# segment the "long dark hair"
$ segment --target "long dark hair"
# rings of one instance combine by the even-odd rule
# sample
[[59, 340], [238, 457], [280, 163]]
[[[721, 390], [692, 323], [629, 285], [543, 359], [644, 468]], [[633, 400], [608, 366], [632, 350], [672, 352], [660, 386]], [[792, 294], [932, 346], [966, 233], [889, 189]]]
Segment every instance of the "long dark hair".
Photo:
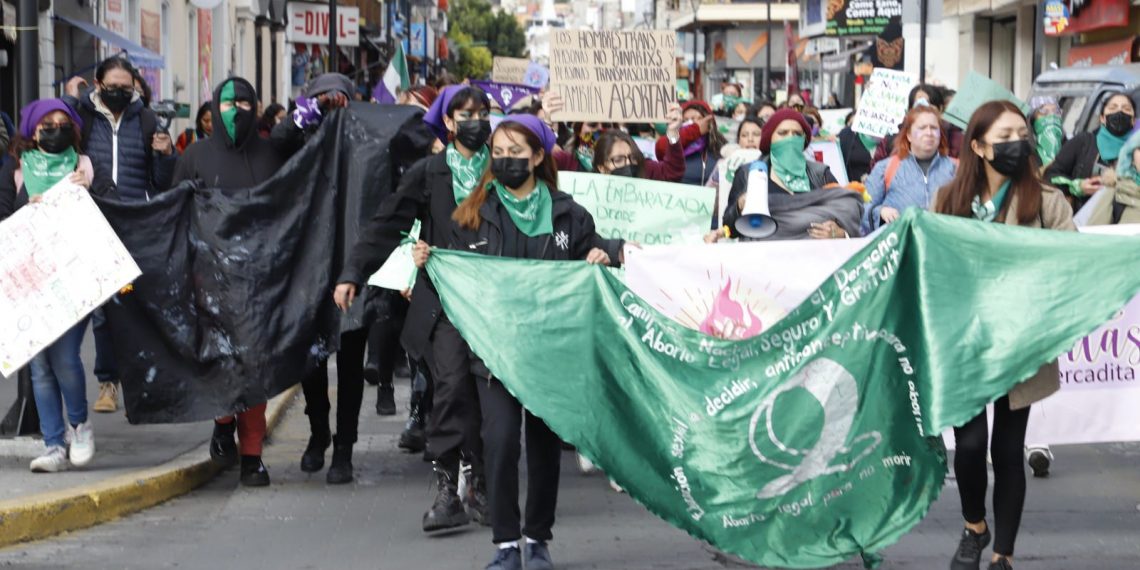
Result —
[[758, 116], [752, 115], [748, 115], [741, 121], [738, 129], [736, 137], [737, 137], [736, 143], [739, 144], [740, 142], [740, 134], [745, 124], [753, 124], [763, 131], [763, 122]]
[[[543, 161], [534, 169], [534, 174], [537, 179], [543, 181], [552, 191], [557, 189], [557, 168], [552, 152], [546, 152], [541, 141], [534, 133], [524, 126], [508, 119], [499, 125], [492, 135], [492, 141], [499, 132], [507, 132], [512, 141], [517, 141], [519, 136], [524, 141], [533, 153], [544, 152]], [[457, 207], [452, 216], [453, 220], [461, 227], [468, 230], [477, 230], [481, 223], [480, 209], [487, 199], [488, 195], [488, 187], [494, 178], [489, 167], [470, 195]]]
[[[259, 130], [270, 132], [276, 124], [276, 115], [285, 109], [285, 107], [278, 103], [272, 103], [266, 107], [259, 121]], [[196, 121], [196, 125], [200, 125], [201, 116]]]
[[[956, 174], [952, 181], [937, 192], [934, 212], [962, 217], [973, 217], [972, 201], [975, 197], [979, 197], [988, 183], [984, 164], [985, 159], [973, 152], [971, 143], [975, 141], [984, 146], [984, 136], [1003, 113], [1014, 113], [1024, 121], [1025, 117], [1018, 107], [1006, 100], [986, 102], [975, 111], [966, 130], [963, 142], [963, 151], [960, 156]], [[1018, 202], [1017, 219], [1020, 224], [1031, 224], [1039, 215], [1042, 202], [1041, 192], [1042, 184], [1033, 160], [1027, 160], [1019, 172], [1010, 177], [1012, 194]], [[998, 219], [1005, 219], [1011, 199], [1007, 198], [1000, 207]]]
[[637, 178], [643, 177], [646, 159], [638, 146], [628, 134], [618, 129], [609, 129], [602, 133], [595, 146], [592, 172], [599, 173], [598, 166], [609, 159], [615, 143], [620, 142], [626, 143], [631, 148], [631, 156], [636, 163], [634, 167]]
[[95, 76], [97, 81], [102, 83], [106, 74], [110, 71], [116, 69], [122, 69], [131, 75], [132, 79], [141, 78], [135, 68], [127, 59], [117, 56], [113, 56], [101, 61], [96, 70]]

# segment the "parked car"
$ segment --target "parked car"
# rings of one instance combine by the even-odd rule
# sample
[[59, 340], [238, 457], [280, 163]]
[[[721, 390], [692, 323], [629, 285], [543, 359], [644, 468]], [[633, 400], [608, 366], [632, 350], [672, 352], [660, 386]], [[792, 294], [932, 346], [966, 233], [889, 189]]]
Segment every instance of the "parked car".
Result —
[[1140, 64], [1126, 64], [1083, 67], [1071, 67], [1052, 70], [1041, 74], [1034, 82], [1031, 96], [1048, 95], [1056, 98], [1062, 110], [1064, 132], [1067, 139], [1083, 131], [1092, 131], [1099, 127], [1099, 113], [1107, 92], [1125, 92], [1131, 96], [1135, 104], [1140, 103]]

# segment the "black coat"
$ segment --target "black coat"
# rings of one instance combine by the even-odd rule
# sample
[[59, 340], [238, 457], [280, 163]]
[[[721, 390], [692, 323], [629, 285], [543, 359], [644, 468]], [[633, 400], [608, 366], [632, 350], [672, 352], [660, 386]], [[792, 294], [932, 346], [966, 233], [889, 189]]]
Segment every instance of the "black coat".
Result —
[[1053, 183], [1052, 178], [1060, 176], [1073, 180], [1089, 178], [1094, 176], [1094, 171], [1098, 162], [1108, 165], [1112, 165], [1117, 157], [1111, 157], [1105, 160], [1101, 159], [1096, 141], [1096, 131], [1080, 133], [1067, 142], [1063, 144], [1053, 162], [1046, 169], [1044, 175], [1045, 183], [1053, 185], [1062, 190], [1070, 198], [1075, 212], [1088, 201], [1088, 197], [1078, 197], [1072, 195], [1067, 185]]
[[[188, 147], [178, 161], [171, 186], [175, 186], [186, 180], [199, 180], [205, 188], [237, 189], [254, 187], [272, 177], [287, 161], [288, 155], [281, 153], [256, 133], [256, 123], [251, 123], [244, 132], [236, 133], [236, 141], [231, 140], [222, 123], [218, 103], [224, 82], [215, 89], [211, 107], [213, 123], [217, 128], [214, 136], [196, 142]], [[227, 80], [236, 82], [235, 89], [240, 93], [248, 89], [248, 93], [254, 93], [252, 85], [240, 77]]]
[[838, 135], [839, 148], [844, 159], [849, 181], [861, 182], [864, 176], [871, 171], [872, 154], [863, 144], [858, 135], [850, 127], [846, 127]]

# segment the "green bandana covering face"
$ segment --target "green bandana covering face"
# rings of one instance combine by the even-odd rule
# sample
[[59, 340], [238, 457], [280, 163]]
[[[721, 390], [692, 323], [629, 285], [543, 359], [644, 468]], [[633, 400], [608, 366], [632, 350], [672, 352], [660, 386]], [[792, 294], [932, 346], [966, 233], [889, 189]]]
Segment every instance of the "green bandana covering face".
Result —
[[780, 140], [771, 144], [771, 162], [773, 170], [787, 190], [794, 193], [805, 193], [811, 190], [810, 183], [807, 177], [806, 164], [806, 158], [803, 153], [805, 137], [797, 135]]
[[489, 149], [484, 145], [467, 160], [455, 147], [453, 142], [446, 147], [446, 162], [452, 174], [452, 186], [456, 204], [460, 204], [472, 191], [485, 172], [489, 157]]
[[1043, 115], [1034, 120], [1034, 127], [1037, 143], [1037, 152], [1043, 165], [1048, 165], [1052, 163], [1060, 149], [1063, 137], [1062, 120], [1059, 115]]
[[21, 154], [21, 168], [24, 178], [24, 183], [29, 197], [41, 195], [75, 170], [78, 162], [78, 155], [74, 147], [69, 147], [64, 151], [56, 154], [43, 152], [37, 149], [29, 150]]
[[1011, 180], [1006, 180], [1000, 187], [997, 193], [985, 204], [981, 204], [979, 196], [974, 196], [972, 203], [972, 208], [975, 218], [984, 222], [990, 222], [994, 221], [998, 213], [1011, 185]]
[[582, 167], [584, 172], [593, 172], [593, 149], [582, 146], [579, 146], [576, 152], [577, 159]]
[[519, 231], [531, 237], [553, 233], [552, 216], [552, 199], [548, 188], [544, 182], [536, 179], [534, 190], [522, 199], [517, 198], [499, 182], [495, 179], [491, 183], [502, 204], [507, 211]]
[[879, 140], [869, 135], [862, 133], [856, 133], [860, 141], [866, 149], [867, 151], [872, 153], [877, 146], [879, 142]]
[[[237, 112], [237, 108], [235, 104], [230, 109], [220, 112], [222, 122], [227, 134], [229, 135], [230, 141], [236, 143], [236, 130], [235, 119]], [[227, 81], [220, 93], [219, 104], [226, 102], [235, 103], [236, 97], [233, 81]]]
[[1112, 134], [1103, 126], [1097, 130], [1096, 139], [1097, 146], [1101, 162], [1107, 164], [1116, 160], [1119, 155], [1120, 151], [1128, 137], [1117, 137]]

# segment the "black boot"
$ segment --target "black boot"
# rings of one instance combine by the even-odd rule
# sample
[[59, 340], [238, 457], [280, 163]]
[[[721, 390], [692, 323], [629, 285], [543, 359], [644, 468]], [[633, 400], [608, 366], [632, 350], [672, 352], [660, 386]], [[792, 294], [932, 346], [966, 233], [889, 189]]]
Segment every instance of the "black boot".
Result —
[[462, 467], [462, 475], [465, 482], [464, 495], [462, 499], [466, 511], [472, 521], [484, 526], [490, 526], [491, 522], [488, 510], [488, 501], [486, 491], [486, 479], [482, 472], [481, 466], [474, 466], [465, 463]]
[[346, 484], [352, 482], [354, 478], [352, 460], [353, 443], [336, 443], [333, 448], [332, 460], [326, 476], [326, 482], [331, 485], [335, 485]]
[[268, 472], [261, 460], [261, 456], [251, 456], [241, 455], [241, 466], [240, 481], [243, 486], [254, 487], [261, 487], [270, 485], [270, 480]]
[[429, 532], [467, 525], [470, 520], [458, 495], [457, 483], [458, 479], [458, 459], [453, 459], [449, 461], [440, 460], [433, 463], [434, 475], [436, 479], [437, 495], [431, 507], [423, 516], [422, 527], [425, 532]]
[[211, 459], [216, 462], [229, 467], [236, 463], [238, 459], [238, 450], [235, 440], [236, 420], [225, 424], [216, 422], [215, 421], [213, 433], [210, 443], [209, 448]]
[[378, 367], [371, 363], [368, 363], [363, 369], [363, 376], [368, 385], [378, 385], [380, 382], [380, 372]]
[[331, 435], [328, 425], [328, 414], [320, 415], [315, 414], [309, 416], [311, 431], [310, 439], [301, 459], [301, 471], [310, 473], [322, 470], [325, 461], [324, 455], [331, 443]]
[[389, 383], [388, 385], [380, 384], [378, 388], [378, 394], [376, 408], [378, 415], [385, 416], [394, 416], [397, 412], [396, 405], [394, 399], [394, 387]]
[[423, 400], [424, 392], [414, 391], [411, 397], [409, 416], [404, 429], [399, 438], [398, 447], [409, 453], [420, 453], [426, 448], [425, 424]]

